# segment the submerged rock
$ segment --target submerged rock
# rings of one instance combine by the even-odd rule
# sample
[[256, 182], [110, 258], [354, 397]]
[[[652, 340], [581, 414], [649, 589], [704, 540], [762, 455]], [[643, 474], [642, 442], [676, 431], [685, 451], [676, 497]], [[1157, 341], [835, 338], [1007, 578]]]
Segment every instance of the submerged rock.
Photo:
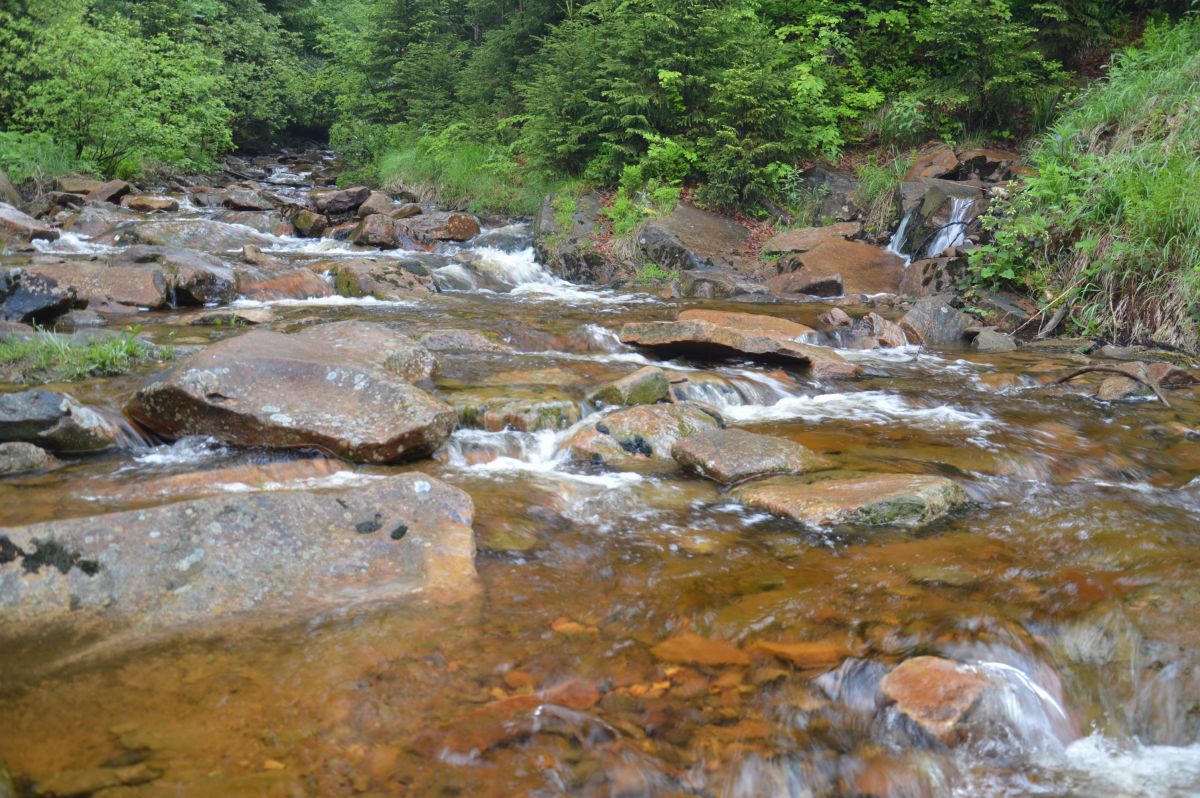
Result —
[[19, 442], [30, 443], [57, 453], [86, 453], [102, 451], [114, 447], [123, 435], [114, 424], [68, 395], [45, 390], [31, 390], [22, 392], [0, 394], [0, 442]]
[[527, 432], [564, 429], [579, 421], [581, 414], [578, 401], [557, 388], [549, 386], [526, 385], [518, 387], [485, 387], [456, 391], [447, 395], [447, 400], [455, 407], [461, 426], [496, 431], [511, 429]]
[[597, 404], [631, 406], [645, 404], [651, 404], [668, 399], [669, 385], [666, 373], [656, 366], [646, 366], [630, 374], [602, 386], [588, 395], [589, 401]]
[[802, 445], [789, 440], [735, 429], [725, 429], [699, 433], [676, 442], [671, 450], [672, 457], [682, 466], [721, 483], [729, 484], [763, 476], [787, 474], [798, 474], [831, 467], [829, 462]]
[[809, 526], [833, 526], [842, 524], [899, 526], [912, 528], [927, 525], [967, 502], [966, 493], [953, 481], [939, 476], [903, 474], [872, 474], [846, 475], [832, 474], [826, 478], [778, 477], [752, 483], [737, 490], [735, 495], [743, 504], [791, 518]]
[[686, 633], [661, 642], [652, 648], [652, 652], [656, 658], [671, 663], [689, 665], [716, 666], [745, 666], [750, 664], [750, 658], [746, 653], [732, 644], [720, 640], [708, 639], [692, 633]]
[[198, 499], [165, 506], [0, 530], [0, 616], [6, 631], [59, 621], [109, 620], [143, 629], [167, 628], [255, 611], [277, 615], [400, 598], [418, 593], [455, 596], [474, 588], [473, 502], [466, 493], [418, 472], [379, 478], [363, 487], [335, 492], [279, 491]]
[[10, 475], [50, 469], [58, 465], [58, 460], [44, 450], [30, 443], [22, 442], [0, 443], [0, 476]]
[[644, 405], [617, 411], [590, 422], [579, 428], [565, 444], [573, 458], [617, 465], [649, 461], [670, 462], [672, 448], [677, 441], [695, 434], [722, 426], [722, 420], [715, 412], [696, 403], [685, 402], [676, 404]]
[[[319, 448], [357, 462], [388, 463], [428, 456], [451, 434], [457, 417], [451, 407], [407, 381], [387, 365], [391, 354], [377, 344], [367, 351], [333, 345], [327, 336], [340, 337], [341, 333], [316, 327], [293, 336], [259, 330], [219, 343], [186, 360], [141, 389], [127, 407], [128, 413], [154, 432], [173, 439], [188, 435], [208, 435], [233, 445]], [[400, 335], [396, 345], [407, 353], [412, 342]], [[393, 336], [385, 329], [371, 339]]]

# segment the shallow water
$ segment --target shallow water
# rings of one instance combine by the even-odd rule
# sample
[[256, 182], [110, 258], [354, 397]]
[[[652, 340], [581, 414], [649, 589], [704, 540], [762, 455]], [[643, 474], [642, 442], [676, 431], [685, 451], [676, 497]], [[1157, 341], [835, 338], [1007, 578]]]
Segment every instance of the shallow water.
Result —
[[[1200, 796], [1200, 529], [1200, 390], [1173, 390], [1171, 408], [1147, 401], [1108, 404], [1036, 388], [989, 392], [978, 378], [998, 370], [1035, 376], [1037, 363], [1074, 357], [1027, 353], [988, 356], [907, 348], [847, 353], [865, 368], [859, 380], [831, 382], [752, 363], [667, 362], [700, 398], [719, 407], [731, 425], [793, 439], [851, 470], [941, 474], [958, 481], [973, 499], [970, 508], [919, 533], [865, 528], [810, 529], [738, 506], [716, 484], [665, 471], [617, 472], [569, 464], [558, 447], [567, 433], [459, 431], [434, 459], [390, 470], [333, 463], [295, 465], [298, 459], [192, 439], [83, 460], [49, 474], [0, 480], [0, 527], [143, 506], [214, 492], [350, 486], [393, 471], [419, 469], [467, 490], [475, 500], [481, 594], [449, 608], [416, 602], [272, 624], [240, 621], [113, 650], [50, 632], [20, 639], [0, 655], [0, 761], [33, 782], [63, 770], [144, 762], [163, 774], [150, 784], [97, 793], [103, 796], [213, 795], [948, 796]], [[484, 330], [511, 343], [514, 353], [439, 355], [441, 390], [509, 380], [508, 372], [555, 369], [571, 374], [573, 394], [657, 360], [621, 346], [612, 334], [624, 321], [672, 318], [681, 307], [719, 303], [659, 299], [637, 289], [597, 291], [548, 276], [526, 250], [466, 245], [421, 257], [453, 257], [464, 249], [516, 289], [448, 291], [415, 303], [334, 299], [270, 303], [279, 331], [345, 317], [399, 323], [407, 333], [449, 328]], [[892, 664], [916, 654], [937, 654], [973, 664], [1002, 684], [967, 741], [951, 751], [922, 736], [877, 700], [878, 681]], [[655, 660], [650, 647], [686, 630], [744, 645], [760, 640], [831, 642], [849, 654], [839, 667], [803, 670], [757, 654], [749, 667], [679, 667]], [[239, 331], [185, 326], [197, 309], [138, 316], [155, 341], [215, 340]], [[141, 376], [62, 386], [85, 401], [116, 410]], [[361, 256], [351, 246], [281, 239], [270, 250], [297, 259]], [[826, 305], [727, 305], [811, 323]], [[571, 682], [599, 702], [558, 697]], [[528, 707], [513, 698], [544, 690], [553, 696]], [[68, 238], [49, 249], [87, 251], [87, 242]], [[516, 537], [520, 550], [496, 551], [493, 543]]]

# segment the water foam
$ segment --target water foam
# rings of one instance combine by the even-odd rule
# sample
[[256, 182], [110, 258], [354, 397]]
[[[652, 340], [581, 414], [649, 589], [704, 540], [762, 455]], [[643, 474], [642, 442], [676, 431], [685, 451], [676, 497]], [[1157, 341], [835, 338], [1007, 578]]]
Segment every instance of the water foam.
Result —
[[949, 430], [969, 431], [978, 435], [986, 435], [995, 422], [995, 418], [989, 414], [972, 412], [945, 405], [926, 407], [914, 405], [899, 395], [882, 391], [864, 391], [855, 393], [836, 393], [808, 396], [787, 396], [770, 405], [748, 405], [727, 407], [724, 411], [732, 421], [755, 422], [800, 419], [809, 421], [852, 420], [876, 424], [899, 423], [936, 431]]

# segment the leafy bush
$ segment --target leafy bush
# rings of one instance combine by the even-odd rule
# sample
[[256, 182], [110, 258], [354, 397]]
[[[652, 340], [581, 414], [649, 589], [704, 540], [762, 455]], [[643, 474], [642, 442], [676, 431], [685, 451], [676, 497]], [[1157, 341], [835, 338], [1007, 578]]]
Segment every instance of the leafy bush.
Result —
[[878, 233], [890, 228], [899, 204], [900, 189], [904, 178], [913, 165], [915, 157], [911, 151], [902, 154], [892, 150], [890, 159], [877, 155], [857, 166], [858, 185], [856, 198], [866, 210], [863, 228], [870, 232]]
[[13, 181], [18, 184], [29, 182], [44, 184], [58, 177], [69, 174], [89, 174], [95, 171], [94, 167], [76, 158], [72, 147], [56, 141], [44, 133], [21, 133], [0, 131], [0, 172], [4, 172]]

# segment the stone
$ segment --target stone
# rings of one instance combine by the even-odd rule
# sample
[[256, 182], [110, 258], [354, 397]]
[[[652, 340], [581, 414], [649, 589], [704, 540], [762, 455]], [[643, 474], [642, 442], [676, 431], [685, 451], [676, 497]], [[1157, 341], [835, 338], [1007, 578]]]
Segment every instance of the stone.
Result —
[[0, 393], [0, 442], [18, 442], [29, 443], [56, 453], [77, 454], [103, 451], [115, 447], [123, 433], [110, 421], [66, 394], [44, 390], [31, 390], [14, 393]]
[[26, 270], [27, 277], [36, 277], [51, 281], [60, 288], [72, 290], [77, 297], [91, 304], [96, 300], [107, 300], [122, 305], [152, 309], [164, 308], [168, 303], [168, 282], [161, 269], [153, 265], [106, 265], [90, 261], [62, 261], [32, 263]]
[[1023, 384], [1020, 375], [1012, 373], [1002, 372], [992, 373], [979, 376], [979, 383], [984, 389], [997, 392], [1019, 388]]
[[404, 268], [402, 264], [391, 260], [376, 261], [363, 258], [335, 261], [331, 266], [335, 291], [338, 295], [350, 297], [370, 296], [385, 301], [403, 300], [437, 292], [434, 280], [430, 274], [416, 274]]
[[276, 268], [284, 268], [284, 262], [275, 256], [264, 253], [260, 247], [248, 244], [242, 247], [241, 259], [245, 263], [252, 265]]
[[130, 210], [146, 213], [163, 212], [173, 212], [179, 209], [179, 202], [169, 197], [161, 197], [146, 195], [127, 195], [120, 200], [121, 206]]
[[224, 308], [205, 312], [191, 318], [189, 324], [195, 326], [234, 327], [255, 325], [269, 323], [274, 320], [274, 312], [269, 308]]
[[729, 484], [770, 475], [792, 475], [832, 467], [829, 462], [802, 445], [786, 439], [735, 429], [719, 429], [695, 434], [677, 441], [672, 447], [671, 455], [682, 467], [724, 484]]
[[904, 268], [903, 258], [883, 248], [862, 242], [839, 239], [827, 239], [808, 251], [796, 255], [780, 266], [786, 270], [797, 272], [804, 278], [814, 283], [840, 278], [844, 293], [863, 294], [894, 293], [898, 290]]
[[729, 218], [681, 202], [665, 217], [655, 218], [644, 224], [637, 237], [637, 246], [644, 259], [667, 271], [714, 270], [742, 271], [747, 269], [751, 260], [744, 254], [749, 237], [748, 229]]
[[952, 149], [946, 145], [938, 143], [920, 150], [916, 155], [913, 165], [905, 176], [905, 181], [917, 181], [932, 178], [941, 178], [953, 173], [959, 167], [959, 160]]
[[313, 204], [319, 213], [330, 216], [336, 216], [354, 213], [370, 196], [372, 192], [369, 188], [359, 186], [332, 192], [322, 192], [313, 196]]
[[112, 180], [95, 187], [85, 195], [85, 199], [93, 201], [105, 202], [119, 205], [120, 199], [132, 191], [132, 187], [129, 183], [119, 180]]
[[[145, 427], [169, 439], [204, 434], [233, 445], [279, 448], [317, 448], [355, 462], [390, 463], [428, 456], [452, 433], [457, 415], [449, 405], [411, 384], [388, 366], [388, 353], [374, 346], [369, 352], [333, 346], [328, 338], [340, 336], [317, 327], [292, 335], [257, 330], [220, 342], [187, 359], [145, 385], [127, 405], [127, 412]], [[398, 351], [408, 353], [411, 342], [405, 337], [396, 340]], [[363, 335], [372, 342], [386, 334]]]
[[965, 272], [962, 260], [945, 257], [916, 259], [904, 270], [898, 290], [899, 294], [916, 298], [924, 298], [953, 291]]
[[886, 675], [879, 684], [882, 692], [898, 711], [934, 738], [948, 745], [955, 743], [961, 735], [961, 725], [979, 703], [988, 684], [987, 679], [972, 667], [938, 657], [922, 656], [906, 660]]
[[251, 211], [271, 211], [280, 203], [265, 192], [258, 190], [246, 188], [231, 188], [225, 192], [222, 202], [223, 206], [232, 210]]
[[119, 236], [121, 243], [130, 244], [138, 243], [151, 245], [202, 250], [207, 252], [230, 251], [240, 251], [244, 245], [249, 244], [262, 248], [270, 247], [273, 242], [267, 235], [230, 223], [206, 219], [171, 219], [152, 221], [122, 230]]
[[868, 350], [881, 347], [890, 348], [905, 346], [908, 342], [907, 337], [899, 325], [872, 312], [854, 322], [848, 327], [838, 328], [832, 331], [833, 337], [839, 347], [844, 348]]
[[466, 241], [478, 235], [481, 229], [478, 219], [472, 215], [459, 212], [436, 212], [412, 217], [401, 220], [394, 220], [414, 238], [420, 241]]
[[599, 235], [604, 226], [603, 211], [604, 196], [594, 191], [578, 196], [565, 192], [548, 195], [540, 205], [534, 221], [534, 247], [538, 260], [556, 275], [576, 283], [608, 284], [624, 276], [624, 272], [613, 258], [609, 257], [597, 247]]
[[[770, 288], [759, 279], [734, 272], [711, 270], [693, 270], [681, 272], [679, 280], [672, 283], [672, 296], [681, 296], [698, 298], [719, 299], [725, 298], [752, 301], [771, 301]], [[678, 292], [674, 293], [674, 286], [678, 286]]]
[[39, 796], [89, 796], [102, 790], [117, 787], [144, 784], [160, 778], [164, 772], [160, 769], [145, 763], [141, 763], [119, 767], [102, 767], [61, 771], [45, 779], [39, 780], [34, 786], [34, 793]]
[[840, 297], [846, 294], [841, 274], [811, 274], [802, 269], [797, 272], [788, 272], [767, 278], [766, 285], [776, 296], [802, 295], [814, 297]]
[[317, 298], [331, 296], [334, 292], [332, 287], [324, 278], [305, 268], [299, 268], [266, 276], [257, 273], [237, 272], [237, 289], [239, 294], [247, 299], [262, 301]]
[[9, 321], [27, 324], [50, 324], [74, 307], [78, 301], [75, 289], [70, 286], [60, 286], [54, 278], [34, 273], [29, 274], [14, 270], [6, 275], [0, 273], [0, 321]]
[[396, 207], [387, 214], [396, 220], [406, 219], [423, 214], [423, 208], [418, 204], [414, 202], [409, 202]]
[[951, 347], [961, 345], [968, 328], [974, 325], [975, 321], [972, 317], [953, 308], [941, 297], [935, 296], [918, 300], [899, 322], [901, 328], [912, 342], [935, 347]]
[[526, 386], [484, 387], [455, 391], [447, 394], [446, 399], [455, 407], [461, 426], [492, 431], [511, 429], [526, 432], [566, 429], [580, 420], [581, 413], [578, 401], [559, 389], [551, 386], [524, 385]]
[[694, 402], [669, 404], [642, 405], [621, 410], [585, 422], [564, 444], [572, 459], [617, 465], [625, 465], [640, 462], [670, 463], [672, 448], [680, 439], [722, 426], [722, 420], [714, 411]]
[[1131, 378], [1118, 375], [1109, 375], [1102, 380], [1096, 391], [1096, 398], [1102, 401], [1118, 401], [1143, 392], [1147, 390], [1143, 385]]
[[630, 406], [645, 404], [652, 404], [668, 399], [669, 383], [665, 372], [655, 366], [647, 366], [600, 387], [588, 395], [588, 400], [594, 404]]
[[66, 176], [57, 179], [55, 184], [59, 191], [80, 195], [86, 195], [103, 185], [103, 181], [90, 178]]
[[875, 474], [843, 475], [834, 473], [825, 478], [777, 477], [749, 484], [735, 491], [736, 498], [746, 505], [791, 518], [806, 525], [825, 527], [846, 524], [871, 526], [883, 525], [913, 528], [927, 525], [967, 502], [966, 494], [956, 483], [944, 477], [906, 474]]
[[329, 217], [314, 212], [308, 209], [300, 209], [291, 216], [292, 224], [298, 236], [303, 237], [320, 237], [330, 225]]
[[417, 471], [373, 479], [353, 488], [330, 492], [278, 490], [194, 499], [150, 508], [0, 530], [6, 558], [0, 558], [0, 617], [6, 630], [58, 623], [108, 623], [117, 629], [132, 628], [137, 634], [255, 613], [261, 618], [279, 618], [343, 608], [362, 602], [392, 601], [419, 594], [437, 599], [455, 599], [475, 590], [473, 506], [467, 493]]
[[784, 231], [774, 236], [763, 244], [762, 251], [769, 254], [788, 254], [806, 252], [827, 240], [846, 239], [859, 235], [863, 230], [860, 222], [842, 222], [823, 226], [809, 227]]
[[57, 318], [56, 324], [69, 330], [79, 330], [104, 327], [108, 325], [108, 321], [98, 313], [89, 309], [72, 310]]
[[402, 222], [381, 214], [373, 214], [362, 219], [349, 234], [349, 239], [352, 243], [362, 246], [372, 246], [388, 249], [392, 249], [403, 246], [410, 246], [415, 243], [409, 229]]
[[838, 221], [849, 221], [859, 218], [864, 211], [858, 202], [859, 186], [856, 178], [849, 172], [818, 166], [807, 170], [802, 175], [804, 189], [814, 196], [820, 197], [820, 204], [816, 214], [817, 218]]
[[836, 666], [852, 654], [845, 644], [827, 641], [779, 642], [759, 640], [751, 644], [751, 649], [779, 658], [802, 668], [827, 668]]
[[853, 319], [843, 310], [835, 307], [822, 313], [817, 320], [819, 327], [826, 332], [853, 325]]
[[0, 443], [0, 476], [10, 475], [51, 469], [58, 465], [58, 460], [41, 448], [30, 443], [21, 442]]
[[971, 342], [971, 348], [976, 351], [986, 353], [999, 353], [1015, 351], [1018, 347], [1011, 337], [995, 330], [985, 329], [978, 332]]
[[432, 352], [485, 353], [500, 353], [513, 351], [511, 347], [480, 332], [470, 330], [449, 329], [428, 332], [418, 336], [417, 341]]
[[746, 666], [750, 664], [750, 658], [746, 653], [730, 643], [719, 640], [708, 639], [692, 633], [686, 633], [666, 640], [654, 646], [651, 651], [655, 657], [666, 662], [685, 665], [720, 666]]
[[859, 368], [829, 349], [802, 343], [798, 339], [814, 335], [814, 330], [803, 325], [766, 315], [690, 310], [679, 314], [676, 322], [627, 323], [621, 328], [620, 339], [623, 343], [662, 352], [706, 359], [749, 358], [761, 361], [795, 363], [808, 367], [813, 375], [819, 377], [850, 377], [859, 374]]
[[202, 305], [212, 303], [227, 303], [234, 300], [238, 294], [235, 274], [233, 270], [216, 257], [206, 253], [184, 248], [135, 245], [116, 254], [111, 261], [115, 265], [155, 263], [164, 274], [176, 305]]
[[377, 191], [372, 191], [364, 202], [359, 207], [356, 212], [356, 217], [363, 218], [372, 214], [377, 214], [388, 215], [395, 209], [391, 199], [387, 194]]
[[1015, 152], [986, 148], [977, 148], [958, 153], [959, 168], [957, 177], [964, 180], [973, 177], [982, 180], [995, 180], [1002, 181], [1011, 179], [1015, 176], [1014, 168], [1023, 161], [1022, 156]]
[[410, 382], [416, 383], [429, 381], [437, 368], [437, 360], [429, 350], [418, 342], [387, 325], [362, 321], [349, 320], [322, 324], [307, 328], [296, 336], [309, 344], [328, 348], [345, 363], [360, 362], [369, 366], [379, 366]]
[[0, 243], [14, 239], [25, 242], [29, 242], [33, 240], [57, 240], [60, 235], [58, 231], [39, 221], [13, 206], [6, 203], [0, 202]]

